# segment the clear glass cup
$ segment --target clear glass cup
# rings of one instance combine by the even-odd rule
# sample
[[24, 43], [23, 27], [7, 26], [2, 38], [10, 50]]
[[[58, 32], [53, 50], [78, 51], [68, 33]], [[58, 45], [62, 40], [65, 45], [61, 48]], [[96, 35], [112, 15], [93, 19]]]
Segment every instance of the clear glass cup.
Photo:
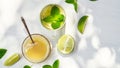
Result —
[[47, 60], [47, 58], [50, 54], [51, 50], [51, 46], [49, 40], [44, 36], [40, 34], [33, 34], [31, 35], [34, 41], [34, 42], [33, 44], [29, 36], [25, 38], [24, 42], [23, 40], [22, 48], [22, 52], [25, 58], [29, 61], [33, 63], [38, 63], [44, 61], [46, 58]]
[[[46, 6], [42, 10], [40, 14], [40, 20], [41, 20], [41, 23], [46, 28], [50, 30], [57, 30], [63, 27], [65, 23], [65, 12], [64, 9], [60, 5], [57, 5], [57, 4], [50, 4]], [[57, 7], [59, 9], [60, 13], [57, 14], [57, 13], [55, 15], [51, 15], [51, 12], [53, 7]], [[60, 16], [59, 15], [63, 15], [64, 16], [64, 20], [62, 22], [59, 22], [57, 20], [59, 20], [60, 19]], [[46, 21], [44, 20], [46, 18], [49, 16], [49, 20], [51, 17], [54, 17], [54, 20], [51, 21]], [[52, 26], [55, 22], [57, 25], [53, 25], [56, 26], [56, 28]], [[57, 9], [55, 8], [55, 9]], [[50, 16], [52, 16], [50, 17]], [[58, 25], [60, 25], [58, 26]], [[55, 11], [55, 10], [54, 11]], [[53, 18], [52, 18], [53, 19]], [[56, 21], [57, 21], [57, 22]], [[59, 24], [60, 23], [60, 24]]]

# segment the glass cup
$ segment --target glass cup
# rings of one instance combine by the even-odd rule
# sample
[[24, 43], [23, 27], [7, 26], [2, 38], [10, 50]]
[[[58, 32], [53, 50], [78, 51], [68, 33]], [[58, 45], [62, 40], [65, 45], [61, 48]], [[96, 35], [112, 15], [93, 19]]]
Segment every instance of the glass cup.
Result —
[[49, 35], [49, 37], [53, 45], [54, 46], [52, 47], [56, 47], [54, 45], [56, 45], [56, 43], [60, 36], [64, 34], [65, 21], [66, 17], [64, 9], [59, 5], [57, 4], [48, 4], [48, 5], [44, 7], [40, 13], [40, 16], [41, 24], [44, 28], [45, 26], [44, 33], [45, 31], [46, 35]]
[[34, 63], [38, 63], [44, 61], [46, 58], [47, 60], [47, 58], [50, 54], [51, 50], [51, 46], [50, 43], [47, 38], [40, 34], [33, 34], [31, 35], [34, 41], [34, 42], [33, 44], [29, 36], [25, 38], [24, 42], [23, 40], [22, 48], [22, 52], [25, 58], [29, 61]]
[[[63, 8], [59, 5], [55, 4], [50, 4], [46, 6], [42, 9], [42, 10], [40, 14], [40, 18], [42, 25], [46, 28], [50, 30], [55, 30], [59, 29], [63, 27], [65, 23], [65, 12]], [[63, 17], [63, 19], [60, 18]], [[53, 12], [52, 13], [52, 11], [53, 11]], [[48, 18], [49, 18], [49, 19], [48, 20]], [[61, 22], [61, 20], [62, 20], [62, 21]]]

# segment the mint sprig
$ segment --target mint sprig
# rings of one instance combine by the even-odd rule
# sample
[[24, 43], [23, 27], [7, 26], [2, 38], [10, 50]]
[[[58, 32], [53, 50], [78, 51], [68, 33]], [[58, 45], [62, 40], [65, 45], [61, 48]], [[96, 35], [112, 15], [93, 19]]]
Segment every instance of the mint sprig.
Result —
[[44, 18], [43, 20], [48, 23], [49, 22], [50, 23], [57, 22], [55, 23], [64, 21], [64, 15], [60, 14], [56, 15], [53, 16], [51, 15]]
[[59, 28], [60, 24], [60, 22], [53, 22], [51, 25], [53, 29], [55, 29]]
[[7, 49], [5, 49], [1, 48], [0, 51], [0, 59], [4, 56], [7, 51]]
[[74, 8], [74, 9], [77, 13], [78, 9], [78, 5], [77, 0], [65, 0], [66, 3], [73, 4]]
[[31, 66], [27, 65], [25, 65], [24, 68], [31, 68]]
[[58, 7], [57, 6], [53, 6], [51, 10], [51, 15], [53, 16], [61, 13], [60, 12], [60, 11]]
[[51, 10], [51, 14], [43, 19], [43, 21], [45, 21], [47, 23], [51, 23], [51, 27], [54, 29], [55, 29], [59, 28], [61, 24], [64, 20], [65, 18], [63, 14], [60, 14], [60, 9], [55, 5], [54, 5]]
[[98, 1], [96, 0], [89, 0], [92, 1]]
[[52, 68], [52, 66], [50, 65], [44, 65], [43, 68]]
[[59, 68], [59, 60], [56, 60], [53, 64], [53, 68]]
[[55, 60], [53, 64], [54, 65], [44, 65], [43, 68], [59, 68], [59, 60]]

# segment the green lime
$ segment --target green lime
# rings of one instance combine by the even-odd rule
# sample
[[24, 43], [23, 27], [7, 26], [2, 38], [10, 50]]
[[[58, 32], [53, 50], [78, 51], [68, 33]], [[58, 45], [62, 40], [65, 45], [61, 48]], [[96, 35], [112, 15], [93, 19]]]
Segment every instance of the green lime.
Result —
[[14, 64], [20, 59], [20, 55], [17, 53], [14, 54], [7, 59], [4, 63], [5, 66], [10, 66]]
[[74, 38], [73, 40], [72, 36], [68, 35], [63, 35], [58, 41], [57, 48], [60, 52], [64, 54], [68, 54], [72, 52], [74, 48]]
[[79, 21], [78, 24], [78, 26], [77, 26], [80, 33], [83, 34], [85, 29], [88, 17], [89, 16], [82, 16]]

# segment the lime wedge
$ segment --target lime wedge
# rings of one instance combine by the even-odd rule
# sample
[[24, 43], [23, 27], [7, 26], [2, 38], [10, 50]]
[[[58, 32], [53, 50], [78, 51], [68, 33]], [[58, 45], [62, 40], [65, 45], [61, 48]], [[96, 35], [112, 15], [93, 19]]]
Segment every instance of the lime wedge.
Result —
[[83, 34], [85, 29], [87, 18], [88, 20], [88, 16], [84, 16], [82, 17], [81, 17], [78, 23], [78, 26], [77, 26], [80, 33]]
[[68, 54], [72, 52], [74, 48], [74, 38], [73, 40], [72, 36], [68, 35], [63, 35], [58, 41], [57, 48], [60, 52], [64, 54]]
[[20, 59], [20, 55], [17, 53], [14, 54], [7, 59], [4, 63], [5, 66], [10, 66], [14, 64]]

